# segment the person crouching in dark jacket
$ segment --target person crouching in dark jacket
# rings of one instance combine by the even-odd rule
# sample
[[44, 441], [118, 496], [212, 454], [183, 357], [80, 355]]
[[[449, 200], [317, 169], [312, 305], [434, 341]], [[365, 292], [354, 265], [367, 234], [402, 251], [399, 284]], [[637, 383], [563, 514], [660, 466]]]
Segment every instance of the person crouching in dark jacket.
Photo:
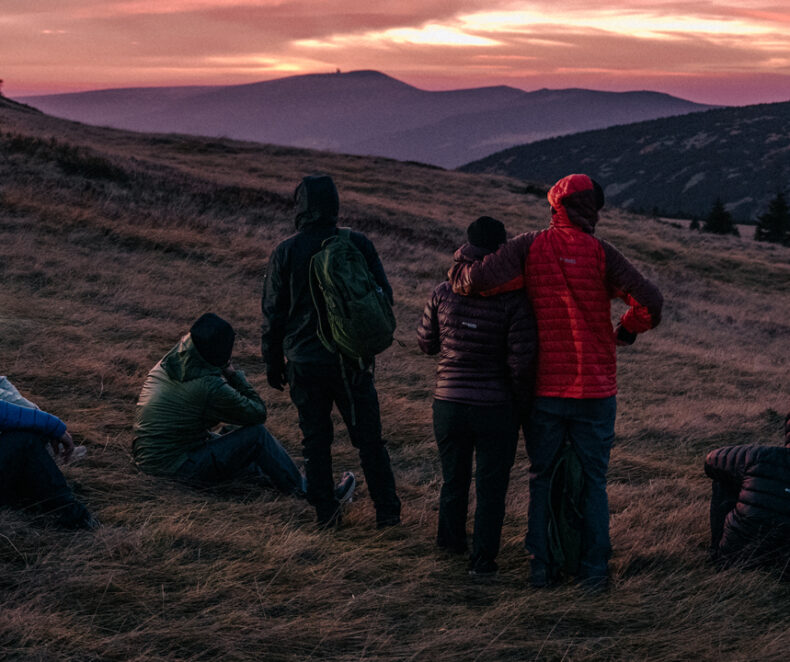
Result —
[[[474, 453], [477, 463], [475, 475], [477, 502], [469, 570], [473, 576], [495, 574], [510, 471], [515, 457], [520, 413], [528, 410], [533, 388], [537, 347], [537, 331], [531, 307], [523, 291], [487, 296], [462, 296], [453, 293], [449, 282], [445, 281], [436, 288], [424, 311], [418, 330], [419, 347], [427, 355], [439, 354], [433, 409], [434, 430], [439, 449], [443, 476], [441, 492], [437, 541], [439, 546], [453, 553], [467, 553], [466, 519]], [[507, 239], [504, 224], [489, 217], [481, 217], [469, 226], [467, 234], [476, 260], [496, 250]]]
[[[134, 430], [133, 456], [138, 467], [150, 474], [174, 478], [191, 483], [210, 485], [241, 478], [259, 479], [264, 485], [270, 485], [287, 494], [303, 496], [306, 488], [304, 478], [288, 453], [263, 424], [268, 416], [265, 404], [247, 380], [243, 372], [234, 368], [230, 360], [236, 335], [229, 323], [213, 313], [206, 313], [195, 322], [188, 333], [150, 371], [144, 383], [137, 403]], [[210, 430], [222, 422], [238, 428], [221, 435]]]
[[721, 567], [737, 564], [745, 568], [776, 563], [786, 566], [790, 560], [790, 413], [785, 421], [785, 447], [749, 445], [728, 446], [710, 452], [705, 459], [705, 472], [713, 481], [710, 515], [711, 529], [711, 557]]

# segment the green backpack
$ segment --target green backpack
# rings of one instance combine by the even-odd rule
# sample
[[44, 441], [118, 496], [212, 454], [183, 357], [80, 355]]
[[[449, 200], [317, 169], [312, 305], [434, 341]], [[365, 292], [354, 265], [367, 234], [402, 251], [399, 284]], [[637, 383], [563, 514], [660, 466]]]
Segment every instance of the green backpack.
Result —
[[351, 240], [350, 228], [340, 228], [338, 234], [325, 240], [320, 251], [310, 259], [310, 288], [313, 301], [318, 313], [318, 335], [323, 344], [332, 352], [337, 352], [359, 363], [387, 349], [392, 343], [396, 322], [390, 302], [382, 289], [376, 282], [368, 267], [364, 256]]

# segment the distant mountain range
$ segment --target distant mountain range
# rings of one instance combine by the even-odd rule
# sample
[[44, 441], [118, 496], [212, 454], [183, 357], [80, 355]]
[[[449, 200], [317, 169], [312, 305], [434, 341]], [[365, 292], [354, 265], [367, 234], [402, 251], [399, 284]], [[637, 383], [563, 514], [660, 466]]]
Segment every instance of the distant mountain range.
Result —
[[710, 107], [659, 93], [646, 91], [617, 93], [577, 89], [525, 91], [505, 86], [443, 91], [424, 91], [375, 71], [359, 71], [347, 73], [303, 75], [253, 84], [216, 87], [130, 88], [19, 98], [23, 102], [55, 116], [92, 124], [148, 132], [170, 132], [215, 136], [423, 162], [453, 168], [510, 146], [564, 134], [704, 110]]
[[642, 212], [681, 217], [702, 216], [708, 212], [716, 198], [720, 198], [737, 220], [752, 220], [765, 211], [769, 200], [779, 191], [790, 189], [790, 101], [716, 110], [637, 123], [536, 142], [508, 149], [463, 166], [460, 170], [477, 173], [496, 173], [549, 184], [571, 172], [584, 172], [601, 181], [610, 204]]

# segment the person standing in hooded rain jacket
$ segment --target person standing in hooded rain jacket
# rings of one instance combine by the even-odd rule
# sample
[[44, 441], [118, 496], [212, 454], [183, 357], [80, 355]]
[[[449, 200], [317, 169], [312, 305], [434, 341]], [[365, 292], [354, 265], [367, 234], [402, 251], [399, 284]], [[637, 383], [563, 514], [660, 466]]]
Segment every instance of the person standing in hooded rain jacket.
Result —
[[[268, 262], [261, 301], [262, 317], [261, 351], [269, 385], [279, 390], [289, 385], [290, 396], [298, 411], [299, 423], [303, 436], [303, 451], [308, 484], [307, 499], [315, 507], [318, 524], [323, 527], [339, 524], [341, 517], [334, 489], [331, 448], [334, 434], [331, 416], [333, 405], [337, 406], [348, 429], [352, 444], [357, 448], [370, 495], [374, 503], [377, 526], [384, 527], [400, 523], [400, 505], [389, 455], [382, 436], [379, 404], [373, 377], [373, 356], [359, 366], [348, 362], [341, 370], [341, 356], [328, 350], [318, 337], [318, 314], [310, 292], [310, 260], [322, 247], [324, 240], [337, 234], [338, 194], [332, 178], [324, 174], [305, 176], [295, 191], [295, 234], [282, 241], [274, 250]], [[372, 242], [363, 234], [352, 231], [349, 238], [362, 254], [375, 281], [392, 302], [392, 290]]]

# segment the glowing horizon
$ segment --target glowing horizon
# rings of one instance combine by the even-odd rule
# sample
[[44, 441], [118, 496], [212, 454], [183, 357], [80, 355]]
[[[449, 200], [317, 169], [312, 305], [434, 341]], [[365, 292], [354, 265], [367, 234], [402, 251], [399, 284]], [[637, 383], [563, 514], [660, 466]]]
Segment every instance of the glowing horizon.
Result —
[[72, 0], [65, 9], [61, 0], [37, 0], [33, 9], [27, 0], [5, 0], [0, 23], [0, 77], [5, 79], [4, 92], [8, 97], [115, 87], [241, 84], [301, 74], [372, 68], [424, 89], [447, 89], [505, 84], [523, 89], [583, 87], [615, 91], [651, 89], [702, 102], [738, 105], [790, 100], [790, 11], [778, 0], [747, 0], [719, 2], [715, 0], [628, 0], [604, 2], [592, 10], [587, 2], [569, 0], [560, 8], [547, 0], [382, 0], [374, 7], [356, 0]]

